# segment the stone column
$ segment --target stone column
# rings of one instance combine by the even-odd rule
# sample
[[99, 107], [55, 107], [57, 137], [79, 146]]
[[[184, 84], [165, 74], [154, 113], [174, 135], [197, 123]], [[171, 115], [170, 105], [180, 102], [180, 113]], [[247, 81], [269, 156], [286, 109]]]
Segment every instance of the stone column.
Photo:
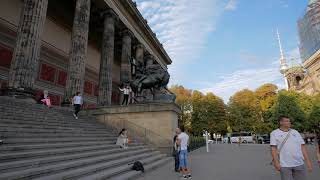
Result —
[[131, 31], [127, 29], [121, 33], [122, 35], [122, 46], [121, 63], [120, 80], [123, 84], [124, 83], [131, 81], [132, 77], [131, 70], [131, 63], [130, 65], [131, 57], [131, 44], [133, 35]]
[[24, 0], [24, 6], [22, 10], [19, 23], [17, 32], [16, 45], [14, 51], [13, 58], [10, 69], [9, 76], [9, 87], [8, 91], [9, 95], [20, 95], [29, 97], [33, 97], [33, 91], [35, 80], [37, 76], [38, 72], [41, 42], [41, 37], [43, 30], [44, 25], [46, 18], [46, 14], [47, 10], [48, 0]]
[[137, 44], [135, 47], [135, 58], [139, 63], [143, 63], [144, 65], [144, 49], [145, 49], [143, 45], [141, 44]]
[[85, 69], [87, 54], [88, 36], [89, 29], [90, 7], [90, 0], [77, 0], [76, 3], [75, 13], [74, 17], [72, 34], [70, 51], [69, 58], [69, 65], [67, 83], [65, 93], [64, 103], [69, 103], [70, 98], [77, 92], [83, 93]]
[[102, 43], [102, 48], [100, 65], [99, 82], [99, 89], [98, 104], [102, 106], [110, 106], [111, 104], [112, 92], [112, 68], [114, 61], [114, 56], [115, 24], [115, 20], [116, 14], [110, 9], [108, 9], [108, 10], [104, 12], [104, 27]]

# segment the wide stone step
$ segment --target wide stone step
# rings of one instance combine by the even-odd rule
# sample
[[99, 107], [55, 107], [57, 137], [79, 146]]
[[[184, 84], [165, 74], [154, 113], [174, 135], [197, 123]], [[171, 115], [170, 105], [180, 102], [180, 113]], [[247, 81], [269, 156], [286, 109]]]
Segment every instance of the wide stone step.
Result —
[[20, 128], [14, 127], [1, 127], [0, 130], [0, 135], [8, 132], [13, 133], [13, 132], [20, 133], [78, 133], [93, 134], [97, 134], [97, 133], [101, 134], [111, 132], [113, 131], [107, 130], [109, 129], [103, 130], [99, 130], [81, 129], [70, 129], [66, 130], [62, 128], [61, 129], [47, 128], [30, 128], [24, 127]]
[[28, 132], [18, 132], [20, 133], [13, 132], [9, 132], [3, 133], [1, 137], [5, 139], [6, 138], [46, 138], [57, 138], [62, 137], [60, 138], [73, 137], [111, 137], [115, 137], [115, 133], [114, 133], [107, 131], [104, 133], [78, 133], [72, 132], [74, 133], [69, 133], [63, 132], [59, 133], [35, 132], [36, 133]]
[[[141, 171], [132, 171], [132, 170], [112, 177], [110, 178], [107, 179], [109, 180], [131, 180], [135, 179], [139, 176], [143, 174]], [[144, 164], [145, 173], [148, 173], [150, 171], [162, 166], [162, 165], [167, 163], [171, 161], [173, 159], [170, 157], [165, 157], [163, 158], [158, 160], [147, 164]]]
[[56, 138], [57, 137], [49, 138], [11, 138], [5, 139], [4, 144], [26, 144], [45, 143], [55, 143], [60, 142], [58, 143], [67, 142], [79, 142], [98, 141], [102, 141], [107, 142], [112, 141], [110, 142], [115, 142], [117, 137], [115, 136], [113, 137], [81, 137], [63, 138], [64, 137]]
[[[0, 113], [3, 114], [9, 115], [16, 114], [22, 114], [28, 116], [40, 115], [44, 116], [45, 115], [49, 115], [64, 116], [69, 117], [73, 116], [73, 111], [64, 112], [60, 112], [53, 109], [44, 109], [42, 108], [38, 109], [30, 107], [13, 107], [15, 106], [9, 107], [1, 107], [0, 105]], [[84, 116], [87, 117], [89, 116]]]
[[[33, 149], [14, 151], [3, 151], [0, 155], [0, 161], [3, 162], [9, 162], [13, 160], [36, 158], [45, 157], [53, 155], [60, 155], [62, 154], [82, 152], [97, 150], [106, 149], [119, 149], [119, 146], [118, 146], [113, 143], [113, 144], [95, 144], [83, 146], [64, 147], [54, 148]], [[134, 143], [130, 144], [130, 147], [143, 146], [143, 144], [137, 143]]]
[[2, 116], [1, 114], [0, 119], [0, 121], [5, 122], [10, 122], [8, 121], [19, 123], [24, 123], [22, 122], [29, 123], [35, 123], [39, 124], [40, 123], [59, 124], [64, 124], [69, 125], [67, 124], [74, 125], [86, 125], [91, 126], [104, 127], [104, 124], [100, 123], [93, 119], [84, 119], [82, 118], [76, 119], [72, 116], [73, 117], [65, 117], [61, 118], [53, 117], [40, 118], [32, 117], [31, 118], [12, 116], [14, 117]]
[[0, 133], [9, 132], [18, 132], [16, 133], [23, 132], [36, 132], [40, 131], [51, 132], [69, 132], [67, 133], [79, 132], [88, 133], [92, 132], [99, 133], [109, 132], [111, 131], [107, 129], [103, 129], [85, 128], [71, 128], [60, 126], [62, 127], [54, 127], [38, 126], [22, 125], [18, 125], [13, 127], [4, 125], [0, 125]]
[[[0, 163], [0, 173], [2, 172], [17, 171], [17, 170], [25, 167], [27, 168], [34, 167], [38, 167], [47, 164], [51, 163], [51, 164], [56, 162], [68, 160], [73, 160], [83, 158], [91, 157], [101, 155], [111, 154], [115, 153], [119, 153], [119, 148], [112, 148], [105, 146], [100, 146], [102, 147], [92, 148], [82, 148], [82, 151], [77, 150], [75, 151], [70, 151], [64, 150], [66, 151], [60, 151], [64, 153], [58, 154], [52, 154], [52, 152], [47, 154], [43, 157], [35, 157], [31, 159], [24, 159], [20, 160], [18, 159], [8, 162], [4, 162]], [[146, 146], [130, 146], [130, 149], [124, 149], [120, 151], [124, 151], [122, 152], [136, 150], [144, 148]]]
[[159, 156], [159, 152], [148, 152], [150, 153], [145, 153], [139, 154], [135, 156], [131, 156], [119, 159], [117, 159], [110, 161], [103, 162], [84, 167], [67, 170], [62, 172], [36, 178], [36, 180], [46, 180], [67, 179], [77, 179], [81, 177], [81, 176], [85, 176], [90, 175], [98, 171], [105, 171], [110, 168], [113, 168], [119, 166], [128, 164], [128, 162], [134, 162], [134, 161], [143, 159], [148, 158], [154, 156]]
[[[11, 151], [11, 152], [18, 151], [27, 151], [25, 150], [31, 151], [35, 150], [52, 149], [68, 148], [79, 147], [93, 146], [102, 145], [114, 145], [115, 143], [114, 144], [115, 140], [112, 144], [111, 142], [107, 143], [103, 141], [90, 141], [88, 142], [70, 142], [56, 143], [52, 143], [42, 144], [44, 143], [36, 144], [27, 144], [23, 145], [19, 144], [15, 145], [6, 145], [4, 144], [0, 146], [0, 152]], [[1, 153], [0, 156], [2, 155]]]
[[[111, 168], [106, 170], [101, 170], [103, 171], [96, 172], [90, 175], [83, 176], [80, 178], [76, 178], [79, 180], [88, 180], [105, 179], [109, 179], [112, 177], [131, 170], [132, 164], [124, 164], [124, 165], [116, 167]], [[157, 161], [165, 157], [165, 155], [161, 154], [158, 155], [149, 157], [150, 158], [143, 159], [139, 159], [140, 162], [144, 164], [147, 164], [152, 162]]]
[[124, 157], [134, 156], [138, 154], [151, 152], [150, 151], [152, 150], [147, 149], [143, 149], [141, 150], [131, 151], [108, 155], [97, 156], [83, 159], [67, 161], [62, 161], [62, 162], [51, 165], [25, 169], [23, 170], [4, 173], [1, 174], [1, 178], [6, 179], [30, 179], [41, 176], [41, 175], [49, 173], [57, 173], [70, 168], [74, 168], [79, 167], [86, 166], [102, 162], [110, 161], [110, 160], [123, 158]]
[[82, 124], [71, 123], [59, 122], [54, 123], [50, 122], [34, 122], [26, 120], [27, 121], [16, 121], [8, 119], [3, 120], [2, 118], [0, 121], [0, 126], [3, 127], [32, 127], [39, 128], [37, 127], [56, 128], [69, 128], [76, 129], [74, 128], [85, 129], [90, 129], [103, 130], [107, 129], [101, 124], [97, 125], [86, 124], [88, 125]]
[[43, 117], [36, 116], [32, 117], [24, 116], [13, 116], [15, 115], [5, 116], [1, 115], [0, 117], [0, 121], [2, 121], [6, 122], [10, 121], [18, 123], [28, 122], [31, 123], [51, 123], [58, 124], [56, 123], [63, 124], [68, 124], [83, 125], [96, 126], [103, 125], [103, 124], [98, 122], [94, 119], [90, 119], [79, 117], [79, 119], [75, 119], [74, 116], [68, 117], [59, 117], [55, 116], [51, 117], [47, 116]]

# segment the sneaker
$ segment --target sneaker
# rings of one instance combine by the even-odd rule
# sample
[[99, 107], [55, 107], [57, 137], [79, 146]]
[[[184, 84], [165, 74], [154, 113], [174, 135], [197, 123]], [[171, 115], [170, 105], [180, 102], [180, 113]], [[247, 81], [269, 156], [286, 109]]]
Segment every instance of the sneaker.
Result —
[[180, 178], [183, 179], [188, 179], [188, 175], [184, 175]]
[[74, 114], [72, 115], [76, 118], [77, 117], [76, 114]]
[[78, 119], [77, 115], [75, 118], [76, 119]]
[[4, 141], [0, 139], [0, 144], [4, 143], [2, 142]]
[[188, 176], [188, 179], [192, 179], [192, 175], [190, 174], [186, 175]]

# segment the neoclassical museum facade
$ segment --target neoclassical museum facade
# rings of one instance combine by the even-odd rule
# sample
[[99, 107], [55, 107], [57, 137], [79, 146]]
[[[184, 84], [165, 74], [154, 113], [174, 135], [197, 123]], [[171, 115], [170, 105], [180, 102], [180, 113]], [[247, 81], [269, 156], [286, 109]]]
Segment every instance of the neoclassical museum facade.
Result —
[[166, 71], [167, 65], [171, 64], [171, 60], [156, 36], [138, 10], [135, 3], [131, 0], [0, 0], [0, 86], [3, 94], [7, 93], [38, 97], [44, 90], [48, 90], [53, 104], [58, 105], [65, 101], [78, 91], [83, 94], [86, 107], [94, 107], [98, 105], [110, 105], [119, 104], [120, 98], [119, 85], [134, 79], [136, 71], [135, 67], [139, 63], [143, 65], [154, 64]]

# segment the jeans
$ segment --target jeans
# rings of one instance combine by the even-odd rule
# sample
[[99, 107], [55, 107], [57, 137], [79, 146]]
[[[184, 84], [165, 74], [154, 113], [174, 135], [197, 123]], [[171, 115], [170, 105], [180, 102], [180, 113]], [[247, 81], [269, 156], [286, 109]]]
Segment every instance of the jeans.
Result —
[[177, 151], [175, 157], [174, 155], [175, 161], [175, 170], [178, 171], [179, 169], [179, 151]]

